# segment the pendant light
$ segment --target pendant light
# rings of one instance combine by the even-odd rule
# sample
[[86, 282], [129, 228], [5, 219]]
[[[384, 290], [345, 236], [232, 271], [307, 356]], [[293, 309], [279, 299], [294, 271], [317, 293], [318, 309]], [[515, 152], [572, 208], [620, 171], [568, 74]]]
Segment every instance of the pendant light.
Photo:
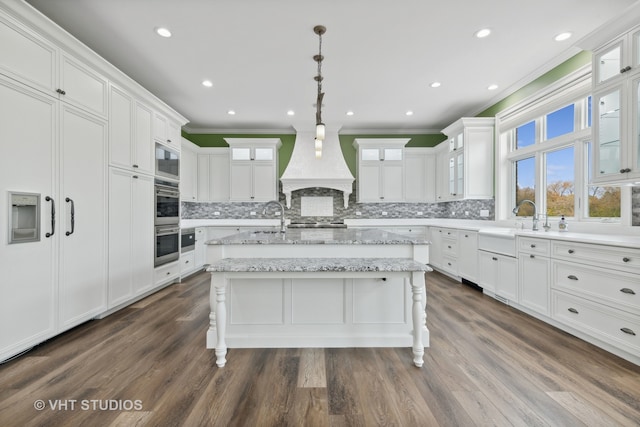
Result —
[[322, 36], [326, 31], [326, 27], [320, 25], [314, 27], [314, 33], [318, 35], [319, 39], [319, 53], [312, 58], [317, 62], [317, 75], [313, 78], [317, 83], [316, 119], [316, 127], [315, 148], [316, 158], [321, 158], [322, 152], [322, 142], [325, 138], [325, 126], [322, 120], [322, 103], [324, 95], [322, 91], [322, 63], [323, 59], [322, 52]]

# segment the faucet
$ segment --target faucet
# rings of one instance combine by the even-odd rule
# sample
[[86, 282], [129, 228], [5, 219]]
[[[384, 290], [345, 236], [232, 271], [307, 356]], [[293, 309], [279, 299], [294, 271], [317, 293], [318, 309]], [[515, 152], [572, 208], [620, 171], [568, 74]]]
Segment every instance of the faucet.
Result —
[[264, 206], [262, 213], [263, 215], [267, 213], [267, 208], [272, 204], [273, 204], [277, 205], [280, 211], [280, 232], [283, 233], [286, 231], [285, 222], [285, 218], [284, 207], [282, 203], [276, 200], [272, 200], [267, 202]]
[[532, 230], [534, 231], [538, 231], [538, 217], [536, 204], [532, 201], [527, 199], [524, 199], [514, 208], [512, 212], [517, 215], [518, 212], [522, 204], [527, 203], [531, 204], [533, 207], [533, 212], [532, 223], [533, 221]]

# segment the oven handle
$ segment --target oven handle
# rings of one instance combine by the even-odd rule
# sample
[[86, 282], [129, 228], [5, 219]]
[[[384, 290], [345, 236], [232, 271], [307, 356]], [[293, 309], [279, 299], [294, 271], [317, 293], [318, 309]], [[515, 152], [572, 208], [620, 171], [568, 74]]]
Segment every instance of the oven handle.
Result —
[[179, 192], [157, 190], [156, 193], [157, 195], [162, 196], [175, 198], [179, 198]]
[[170, 229], [166, 229], [156, 230], [156, 236], [164, 236], [174, 234], [178, 234], [179, 232], [179, 228], [168, 228]]

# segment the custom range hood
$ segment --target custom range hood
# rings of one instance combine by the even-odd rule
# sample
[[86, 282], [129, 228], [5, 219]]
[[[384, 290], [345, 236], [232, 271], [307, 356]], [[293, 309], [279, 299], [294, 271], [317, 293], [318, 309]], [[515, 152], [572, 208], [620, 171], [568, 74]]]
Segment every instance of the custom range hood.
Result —
[[352, 190], [354, 178], [347, 166], [342, 153], [338, 136], [338, 130], [327, 127], [322, 152], [321, 158], [316, 158], [315, 151], [315, 130], [297, 130], [295, 142], [291, 158], [281, 178], [282, 190], [286, 197], [287, 208], [291, 208], [291, 198], [292, 192], [300, 189], [321, 187], [343, 191], [344, 207], [348, 208], [348, 200]]

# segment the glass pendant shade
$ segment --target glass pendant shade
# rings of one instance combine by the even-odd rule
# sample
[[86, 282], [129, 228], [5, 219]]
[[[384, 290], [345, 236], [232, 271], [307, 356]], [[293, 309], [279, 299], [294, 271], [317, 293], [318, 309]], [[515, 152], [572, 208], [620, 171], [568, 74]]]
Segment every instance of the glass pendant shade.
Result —
[[316, 139], [321, 141], [325, 139], [325, 125], [322, 123], [320, 123], [316, 125]]

